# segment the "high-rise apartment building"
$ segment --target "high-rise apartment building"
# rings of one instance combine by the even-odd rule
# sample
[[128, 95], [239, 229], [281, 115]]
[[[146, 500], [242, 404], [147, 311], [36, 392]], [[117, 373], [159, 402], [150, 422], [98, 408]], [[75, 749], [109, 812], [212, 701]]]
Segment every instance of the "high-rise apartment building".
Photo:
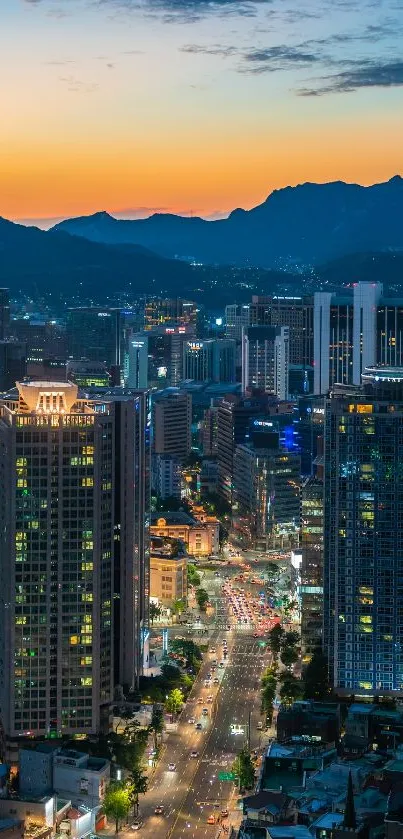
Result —
[[153, 401], [153, 430], [154, 434], [153, 447], [155, 454], [160, 455], [171, 454], [182, 462], [189, 456], [191, 446], [192, 399], [190, 394], [173, 389], [168, 390], [156, 395]]
[[126, 383], [129, 388], [147, 388], [148, 384], [148, 339], [147, 335], [143, 333], [131, 335], [129, 340], [128, 363], [127, 368]]
[[179, 298], [149, 298], [145, 300], [144, 315], [145, 330], [158, 326], [167, 326], [192, 325], [196, 327], [198, 311], [196, 303]]
[[17, 391], [0, 401], [0, 514], [1, 564], [0, 637], [1, 653], [0, 698], [3, 728], [7, 736], [87, 733], [99, 731], [107, 722], [114, 683], [114, 665], [120, 681], [134, 686], [142, 667], [141, 652], [147, 626], [148, 570], [148, 442], [149, 411], [146, 393], [115, 399], [113, 395], [91, 398], [79, 396], [77, 385], [70, 383], [25, 382], [17, 384]]
[[313, 364], [313, 297], [291, 297], [261, 296], [253, 295], [249, 310], [249, 325], [288, 327], [290, 347], [289, 352], [289, 363], [293, 365], [301, 365], [305, 368], [311, 368]]
[[289, 356], [289, 331], [287, 326], [276, 327], [268, 326], [251, 326], [243, 329], [242, 344], [242, 387], [244, 394], [249, 390], [255, 389], [276, 395], [279, 399], [284, 400], [288, 398]]
[[267, 418], [252, 420], [249, 442], [236, 446], [234, 458], [234, 506], [233, 525], [238, 536], [245, 546], [260, 549], [292, 547], [298, 544], [300, 517], [300, 455], [281, 448], [278, 424]]
[[121, 310], [116, 308], [82, 307], [69, 309], [67, 319], [67, 331], [68, 355], [75, 359], [87, 358], [91, 361], [103, 362], [109, 367], [119, 368], [123, 361], [123, 326], [124, 322]]
[[9, 289], [5, 288], [0, 288], [0, 341], [4, 341], [9, 335], [10, 313]]
[[203, 382], [226, 382], [231, 383], [235, 382], [236, 372], [236, 342], [231, 339], [194, 339], [186, 341], [183, 345], [183, 378]]
[[403, 417], [403, 368], [378, 368], [364, 370], [361, 387], [336, 385], [326, 400], [324, 470], [324, 643], [329, 661], [331, 677], [337, 692], [374, 695], [403, 691], [403, 494], [402, 471]]

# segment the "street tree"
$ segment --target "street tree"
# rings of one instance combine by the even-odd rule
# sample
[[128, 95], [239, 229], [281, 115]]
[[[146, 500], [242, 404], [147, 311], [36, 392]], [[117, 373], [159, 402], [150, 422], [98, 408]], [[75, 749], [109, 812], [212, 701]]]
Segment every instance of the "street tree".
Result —
[[304, 690], [304, 686], [300, 679], [298, 679], [288, 670], [281, 672], [279, 679], [281, 684], [280, 691], [280, 698], [285, 706], [290, 706], [298, 699], [302, 697]]
[[323, 653], [321, 646], [317, 646], [313, 652], [311, 660], [307, 666], [304, 675], [304, 698], [320, 700], [326, 699], [331, 693], [331, 689], [329, 681], [327, 656]]
[[139, 803], [139, 795], [147, 793], [148, 785], [148, 778], [141, 766], [137, 767], [130, 773], [128, 787], [130, 791], [130, 802], [136, 816], [138, 815]]
[[152, 626], [153, 624], [155, 619], [161, 616], [162, 612], [161, 607], [160, 607], [156, 604], [152, 602], [150, 602], [149, 607], [149, 615]]
[[172, 605], [172, 609], [175, 615], [179, 615], [182, 614], [186, 607], [186, 603], [184, 599], [176, 599]]
[[268, 637], [268, 641], [269, 647], [273, 655], [277, 656], [280, 652], [284, 631], [279, 623], [270, 630]]
[[200, 586], [201, 582], [201, 578], [194, 565], [189, 563], [187, 570], [187, 577], [188, 585], [192, 585], [196, 587]]
[[246, 748], [243, 748], [235, 760], [232, 768], [234, 773], [239, 777], [239, 788], [251, 789], [254, 785], [255, 779], [254, 769], [250, 753]]
[[165, 703], [165, 707], [168, 713], [174, 714], [178, 714], [181, 710], [184, 703], [184, 697], [182, 691], [178, 688], [173, 688], [168, 695]]
[[289, 668], [298, 661], [299, 653], [297, 648], [293, 646], [285, 646], [282, 650], [280, 656], [281, 661], [285, 667]]
[[118, 834], [120, 825], [122, 821], [126, 820], [130, 810], [131, 804], [131, 792], [129, 787], [122, 782], [118, 783], [114, 782], [109, 784], [106, 790], [102, 806], [104, 812], [107, 817], [113, 819], [115, 823], [115, 833]]
[[198, 588], [195, 595], [197, 604], [199, 608], [201, 611], [205, 611], [206, 609], [207, 604], [209, 600], [209, 596], [207, 592], [202, 588]]
[[300, 642], [300, 636], [298, 632], [294, 630], [285, 632], [282, 640], [282, 647], [289, 646], [298, 646]]
[[160, 705], [154, 705], [153, 708], [150, 726], [150, 731], [152, 731], [154, 736], [154, 748], [157, 749], [158, 739], [158, 735], [162, 734], [164, 727], [164, 719], [163, 710]]

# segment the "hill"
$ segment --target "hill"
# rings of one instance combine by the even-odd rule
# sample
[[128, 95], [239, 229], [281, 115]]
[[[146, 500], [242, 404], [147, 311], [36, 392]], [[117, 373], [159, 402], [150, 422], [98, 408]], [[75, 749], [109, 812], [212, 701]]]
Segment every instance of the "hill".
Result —
[[118, 220], [104, 212], [85, 217], [66, 220], [54, 228], [95, 242], [116, 245], [128, 243], [144, 246], [165, 257], [205, 263], [297, 270], [327, 262], [348, 254], [403, 249], [403, 178], [396, 176], [387, 182], [366, 187], [342, 182], [319, 184], [308, 183], [275, 191], [260, 205], [248, 211], [236, 209], [227, 218], [214, 221], [172, 215], [156, 214], [146, 219], [134, 220]]

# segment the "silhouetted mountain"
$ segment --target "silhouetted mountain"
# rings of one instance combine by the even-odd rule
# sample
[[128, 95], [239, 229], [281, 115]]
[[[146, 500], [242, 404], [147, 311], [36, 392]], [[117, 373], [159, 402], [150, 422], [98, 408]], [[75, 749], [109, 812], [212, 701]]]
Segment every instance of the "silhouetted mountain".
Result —
[[65, 300], [78, 297], [82, 299], [92, 298], [103, 302], [122, 290], [134, 296], [143, 293], [188, 297], [205, 303], [212, 308], [222, 306], [234, 300], [248, 300], [253, 290], [263, 293], [277, 293], [287, 287], [291, 291], [299, 288], [301, 277], [279, 272], [268, 272], [262, 269], [239, 269], [232, 267], [193, 266], [178, 260], [169, 260], [156, 255], [140, 246], [129, 244], [118, 246], [105, 245], [57, 231], [43, 231], [33, 227], [25, 227], [0, 218], [0, 286], [9, 286], [13, 294], [23, 293], [35, 296], [50, 293]]
[[345, 284], [352, 283], [362, 280], [370, 282], [384, 282], [385, 288], [392, 292], [403, 293], [403, 252], [390, 252], [376, 253], [375, 252], [351, 254], [320, 266], [318, 270], [321, 279], [325, 282], [340, 287], [341, 281]]
[[130, 243], [144, 246], [161, 255], [211, 264], [251, 265], [272, 268], [316, 265], [352, 253], [403, 249], [403, 179], [397, 176], [387, 182], [367, 187], [341, 182], [322, 184], [308, 183], [275, 191], [260, 205], [248, 211], [236, 208], [227, 219], [214, 221], [170, 215], [156, 214], [146, 219], [136, 220], [117, 220], [104, 211], [91, 216], [67, 220], [58, 224], [54, 230], [62, 231], [94, 241], [110, 244]]

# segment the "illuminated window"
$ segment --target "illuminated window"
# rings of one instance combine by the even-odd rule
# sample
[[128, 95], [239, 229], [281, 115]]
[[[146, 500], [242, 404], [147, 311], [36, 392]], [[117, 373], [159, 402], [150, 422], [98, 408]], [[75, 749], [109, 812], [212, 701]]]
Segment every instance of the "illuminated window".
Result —
[[83, 594], [82, 595], [82, 601], [85, 602], [93, 602], [93, 594], [91, 593], [85, 593]]
[[372, 617], [367, 615], [361, 615], [359, 619], [361, 624], [372, 624]]
[[26, 479], [18, 478], [17, 481], [17, 486], [18, 488], [22, 488], [27, 487], [28, 484]]
[[25, 625], [27, 621], [27, 618], [24, 616], [17, 616], [16, 619], [16, 625]]
[[370, 682], [364, 681], [360, 681], [358, 684], [360, 688], [367, 690], [373, 689], [372, 688], [372, 683]]
[[82, 450], [82, 454], [85, 455], [93, 455], [94, 453], [94, 446], [90, 445], [86, 446], [83, 446]]
[[367, 586], [360, 586], [359, 589], [360, 594], [364, 594], [373, 595], [373, 587]]
[[81, 566], [81, 570], [84, 571], [92, 571], [93, 569], [93, 562], [82, 562]]
[[16, 459], [16, 467], [22, 467], [27, 465], [27, 458], [21, 457], [20, 457]]
[[91, 477], [84, 477], [86, 478], [82, 478], [81, 485], [84, 487], [93, 487], [94, 483], [93, 482], [93, 478]]
[[85, 656], [81, 658], [80, 662], [81, 666], [87, 666], [92, 664], [92, 656]]
[[92, 635], [83, 635], [82, 638], [82, 644], [85, 645], [91, 645], [92, 643]]
[[82, 686], [91, 686], [92, 684], [92, 677], [88, 676], [90, 677], [82, 677], [80, 681]]
[[92, 616], [90, 615], [84, 615], [84, 623], [87, 624], [91, 624], [92, 622]]
[[71, 636], [70, 637], [70, 645], [74, 646], [75, 645], [79, 644], [79, 640], [80, 640], [78, 635], [73, 635]]

